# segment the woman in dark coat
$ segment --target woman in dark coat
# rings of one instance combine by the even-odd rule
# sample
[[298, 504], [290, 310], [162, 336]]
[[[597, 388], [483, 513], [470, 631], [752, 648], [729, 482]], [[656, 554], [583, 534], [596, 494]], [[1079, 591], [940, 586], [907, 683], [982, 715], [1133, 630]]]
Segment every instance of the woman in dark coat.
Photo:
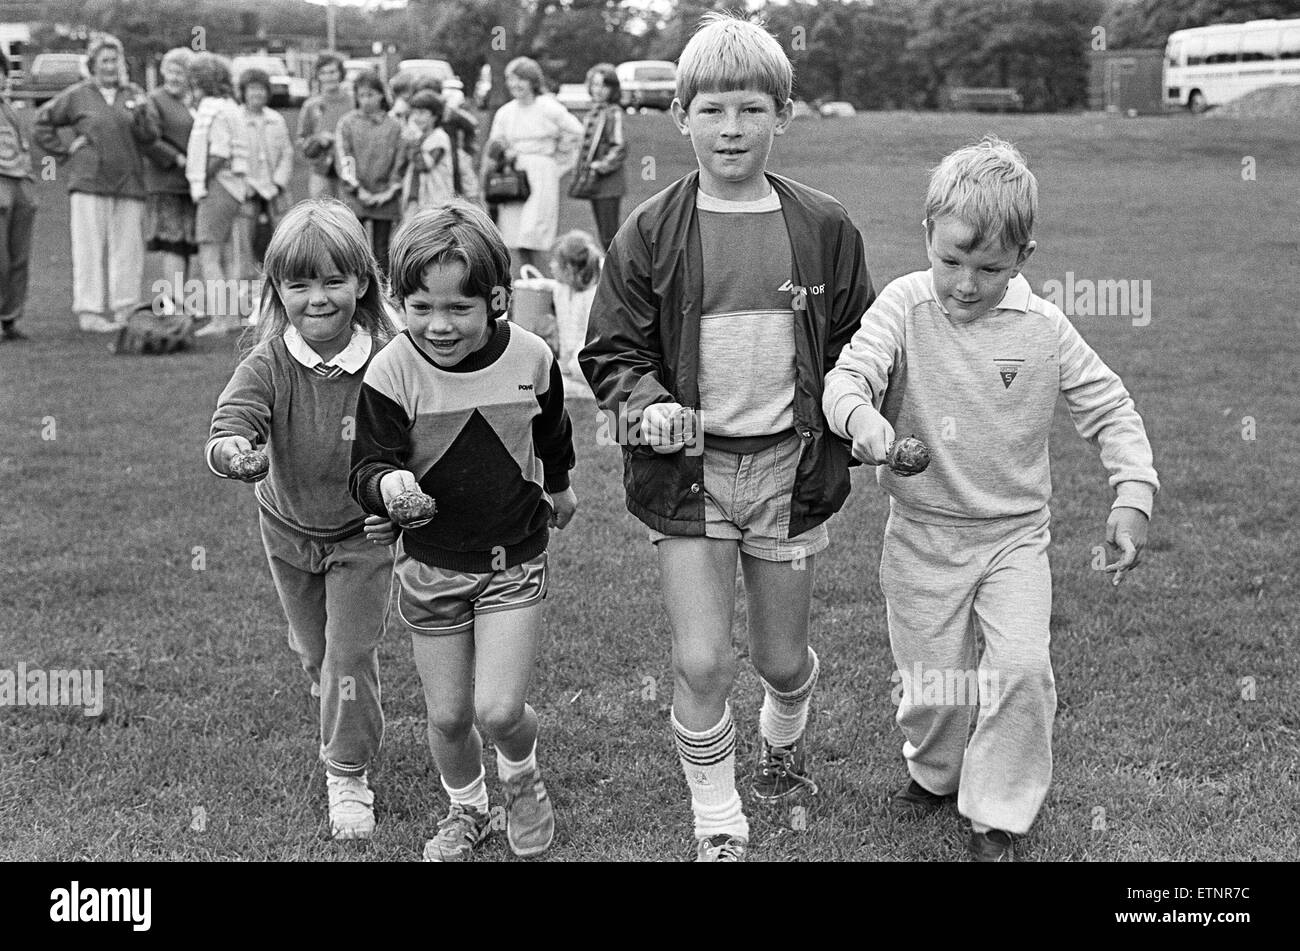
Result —
[[593, 182], [594, 189], [589, 195], [601, 245], [607, 252], [621, 222], [621, 199], [627, 189], [624, 167], [627, 151], [624, 133], [620, 86], [614, 66], [606, 62], [593, 66], [587, 73], [586, 81], [593, 104], [585, 119], [583, 136], [573, 180], [580, 181], [586, 168], [594, 173]]

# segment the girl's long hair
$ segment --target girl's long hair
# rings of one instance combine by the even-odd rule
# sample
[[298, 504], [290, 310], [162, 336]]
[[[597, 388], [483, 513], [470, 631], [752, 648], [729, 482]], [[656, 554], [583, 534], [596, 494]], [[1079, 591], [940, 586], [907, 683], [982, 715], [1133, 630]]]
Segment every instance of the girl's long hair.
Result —
[[277, 227], [266, 251], [264, 266], [265, 282], [261, 293], [258, 324], [246, 333], [240, 350], [244, 356], [259, 344], [282, 335], [290, 323], [276, 285], [290, 278], [313, 278], [337, 272], [369, 281], [366, 291], [357, 298], [352, 324], [366, 330], [382, 344], [398, 333], [384, 305], [386, 288], [362, 225], [346, 205], [336, 199], [314, 199], [300, 202], [291, 209]]

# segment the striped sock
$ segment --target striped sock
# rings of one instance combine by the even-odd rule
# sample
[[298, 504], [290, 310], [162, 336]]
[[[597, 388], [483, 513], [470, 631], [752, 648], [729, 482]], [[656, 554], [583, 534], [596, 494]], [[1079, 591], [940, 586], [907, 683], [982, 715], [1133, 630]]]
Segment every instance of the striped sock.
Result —
[[452, 803], [471, 807], [483, 813], [487, 813], [489, 800], [485, 782], [485, 771], [481, 769], [477, 778], [465, 787], [459, 789], [451, 788], [444, 779], [440, 780]]
[[809, 653], [812, 659], [812, 669], [804, 684], [791, 691], [785, 692], [778, 691], [764, 680], [765, 697], [759, 716], [759, 725], [762, 736], [772, 746], [787, 747], [798, 741], [802, 736], [806, 726], [811, 695], [819, 676], [819, 663], [816, 653], [809, 647]]
[[697, 839], [724, 833], [748, 839], [749, 831], [740, 798], [735, 787], [735, 731], [729, 704], [725, 704], [721, 720], [714, 726], [702, 732], [687, 731], [673, 714], [671, 720], [680, 759], [691, 793], [695, 835]]

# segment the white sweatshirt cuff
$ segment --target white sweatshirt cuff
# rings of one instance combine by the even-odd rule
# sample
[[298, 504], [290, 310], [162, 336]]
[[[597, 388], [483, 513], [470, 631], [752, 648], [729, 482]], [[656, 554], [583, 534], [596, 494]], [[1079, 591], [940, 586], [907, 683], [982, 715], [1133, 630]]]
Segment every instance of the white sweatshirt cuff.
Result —
[[205, 457], [208, 467], [213, 474], [222, 479], [228, 479], [230, 477], [222, 473], [215, 467], [213, 459], [213, 452], [224, 439], [229, 438], [228, 436], [219, 436], [210, 440], [205, 450]]
[[1155, 493], [1154, 487], [1147, 483], [1135, 481], [1125, 481], [1117, 484], [1116, 489], [1116, 499], [1111, 508], [1127, 507], [1136, 509], [1144, 513], [1150, 519], [1152, 512]]
[[857, 409], [864, 406], [874, 408], [873, 404], [870, 399], [859, 393], [847, 393], [836, 398], [827, 417], [833, 432], [847, 439], [852, 438], [848, 431], [847, 426], [851, 414]]

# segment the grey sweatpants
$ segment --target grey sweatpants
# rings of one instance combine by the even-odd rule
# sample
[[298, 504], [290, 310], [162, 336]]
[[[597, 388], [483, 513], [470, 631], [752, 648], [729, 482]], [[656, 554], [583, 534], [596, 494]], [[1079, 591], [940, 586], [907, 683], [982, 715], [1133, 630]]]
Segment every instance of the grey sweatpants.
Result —
[[[1019, 834], [1028, 831], [1046, 795], [1052, 773], [1051, 732], [1057, 702], [1050, 656], [1051, 579], [1047, 553], [1050, 536], [1047, 511], [1017, 518], [955, 526], [928, 524], [905, 518], [895, 508], [888, 517], [879, 576], [886, 599], [890, 640], [903, 693], [896, 718], [905, 736], [903, 751], [912, 778], [934, 794], [958, 793], [958, 810], [975, 824]], [[977, 629], [984, 639], [984, 653], [977, 659]], [[969, 723], [979, 710], [973, 736]]]
[[373, 545], [362, 532], [335, 543], [315, 541], [277, 524], [264, 513], [259, 513], [262, 537], [272, 576], [289, 624], [289, 644], [299, 655], [303, 668], [319, 686], [321, 753], [328, 772], [335, 775], [361, 775], [381, 748], [384, 724], [380, 700], [378, 646], [386, 626], [391, 587], [393, 554], [392, 547]]

